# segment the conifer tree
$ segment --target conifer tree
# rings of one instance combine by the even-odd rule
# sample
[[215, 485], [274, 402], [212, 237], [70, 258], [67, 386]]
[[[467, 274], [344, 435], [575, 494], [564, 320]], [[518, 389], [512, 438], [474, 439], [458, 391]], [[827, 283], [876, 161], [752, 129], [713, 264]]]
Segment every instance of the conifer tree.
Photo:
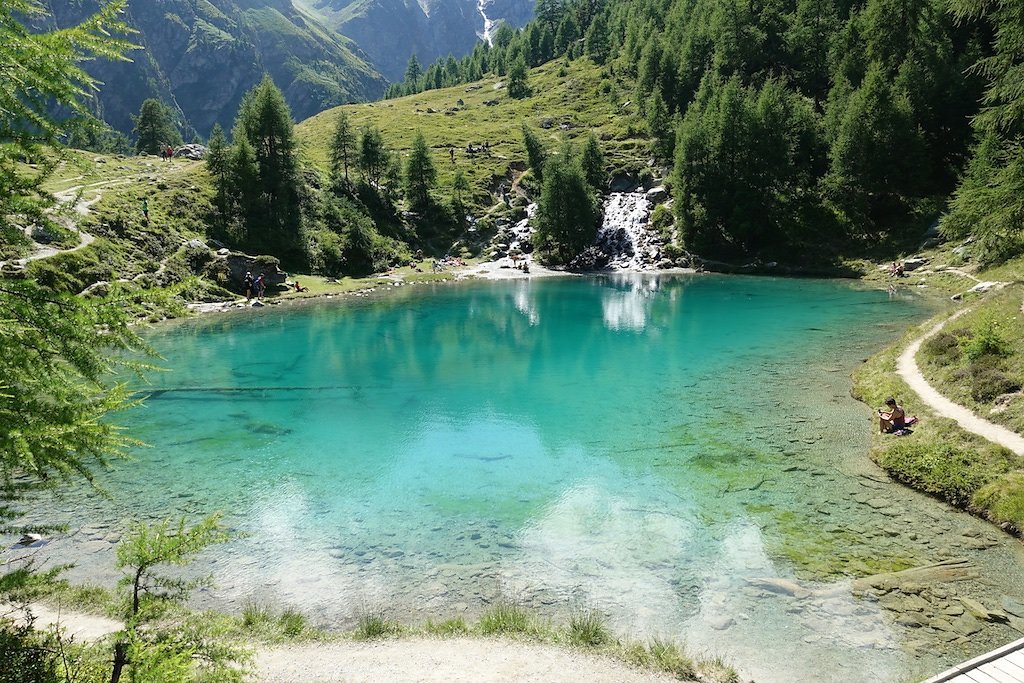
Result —
[[422, 74], [422, 68], [414, 52], [409, 58], [406, 69], [404, 73], [404, 82], [407, 87], [407, 94], [413, 94], [418, 92], [418, 88], [419, 80]]
[[551, 157], [545, 166], [543, 187], [537, 210], [537, 228], [533, 238], [535, 250], [543, 262], [554, 264], [567, 264], [596, 239], [598, 214], [592, 190], [580, 166], [563, 155]]
[[527, 67], [524, 59], [520, 55], [513, 63], [509, 70], [507, 87], [509, 96], [515, 99], [522, 99], [528, 97], [532, 94], [527, 81]]
[[586, 32], [584, 46], [586, 54], [597, 64], [604, 64], [609, 56], [611, 47], [609, 42], [607, 18], [603, 12], [599, 12], [596, 16]]
[[1007, 259], [1024, 252], [1024, 90], [1020, 87], [1024, 79], [1024, 5], [996, 0], [952, 0], [951, 5], [959, 21], [989, 21], [994, 29], [991, 53], [974, 67], [988, 79], [983, 108], [973, 123], [981, 141], [974, 151], [970, 165], [954, 195], [949, 214], [943, 217], [941, 227], [942, 233], [955, 237], [976, 236], [978, 245], [974, 252], [980, 262], [991, 263]]
[[340, 111], [335, 126], [330, 149], [331, 171], [332, 179], [336, 185], [343, 180], [346, 185], [350, 182], [348, 174], [350, 163], [355, 154], [356, 137], [345, 111]]
[[236, 142], [245, 139], [250, 146], [258, 173], [258, 200], [245, 203], [242, 207], [247, 214], [250, 237], [261, 243], [265, 242], [288, 249], [297, 248], [300, 220], [298, 182], [298, 162], [291, 114], [283, 95], [267, 74], [262, 81], [244, 96], [236, 119], [234, 138]]
[[226, 215], [228, 210], [228, 202], [232, 192], [231, 183], [231, 157], [230, 148], [222, 128], [218, 122], [214, 127], [209, 140], [206, 158], [206, 166], [208, 171], [213, 178], [216, 191], [215, 204], [222, 220]]
[[529, 167], [539, 181], [543, 181], [544, 166], [546, 162], [546, 153], [543, 144], [537, 135], [523, 122], [521, 126], [525, 148], [527, 153], [527, 159]]
[[417, 131], [414, 140], [412, 149], [405, 168], [405, 190], [411, 206], [420, 209], [427, 207], [430, 202], [430, 192], [436, 180], [436, 171], [431, 156], [430, 150], [422, 133]]
[[380, 190], [382, 179], [387, 172], [391, 159], [391, 155], [383, 139], [381, 132], [375, 128], [364, 128], [360, 137], [359, 158], [359, 166], [365, 183]]
[[181, 135], [173, 120], [173, 114], [169, 107], [159, 100], [151, 98], [145, 100], [141, 106], [139, 115], [134, 118], [135, 125], [134, 133], [137, 137], [135, 148], [136, 152], [151, 154], [158, 154], [162, 152], [164, 147], [168, 145], [175, 147], [181, 145], [182, 141]]
[[587, 137], [580, 158], [580, 166], [589, 185], [597, 191], [603, 190], [606, 178], [605, 165], [605, 157], [596, 136], [591, 132]]

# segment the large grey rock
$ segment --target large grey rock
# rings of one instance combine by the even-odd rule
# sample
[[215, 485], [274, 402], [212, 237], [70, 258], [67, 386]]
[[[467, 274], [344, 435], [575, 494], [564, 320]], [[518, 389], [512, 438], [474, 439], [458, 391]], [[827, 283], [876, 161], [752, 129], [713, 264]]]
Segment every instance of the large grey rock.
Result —
[[928, 263], [929, 259], [924, 257], [912, 257], [914, 258], [907, 259], [903, 261], [904, 270], [908, 272], [912, 271], [925, 265]]
[[662, 202], [668, 198], [668, 193], [665, 187], [661, 185], [659, 185], [646, 191], [646, 198], [653, 203], [658, 203]]
[[207, 147], [200, 144], [188, 144], [178, 148], [174, 152], [174, 157], [185, 158], [191, 160], [200, 160], [206, 157]]
[[289, 274], [279, 269], [279, 262], [276, 258], [268, 256], [252, 256], [238, 252], [234, 252], [227, 256], [225, 260], [229, 273], [228, 277], [230, 286], [236, 291], [242, 292], [242, 285], [246, 272], [251, 272], [254, 278], [263, 272], [268, 289], [285, 283]]

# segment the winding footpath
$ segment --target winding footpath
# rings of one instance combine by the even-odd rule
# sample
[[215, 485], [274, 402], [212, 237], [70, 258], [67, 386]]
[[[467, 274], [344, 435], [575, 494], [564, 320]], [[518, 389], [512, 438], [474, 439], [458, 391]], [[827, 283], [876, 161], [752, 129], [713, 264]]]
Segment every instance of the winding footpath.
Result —
[[1012, 451], [1019, 456], [1024, 456], [1024, 437], [1004, 427], [980, 417], [965, 407], [955, 403], [940, 393], [927, 382], [916, 363], [915, 357], [923, 342], [939, 332], [948, 323], [967, 313], [970, 309], [963, 309], [947, 319], [940, 322], [908, 346], [897, 359], [897, 373], [923, 401], [927, 405], [939, 415], [954, 420], [964, 429]]

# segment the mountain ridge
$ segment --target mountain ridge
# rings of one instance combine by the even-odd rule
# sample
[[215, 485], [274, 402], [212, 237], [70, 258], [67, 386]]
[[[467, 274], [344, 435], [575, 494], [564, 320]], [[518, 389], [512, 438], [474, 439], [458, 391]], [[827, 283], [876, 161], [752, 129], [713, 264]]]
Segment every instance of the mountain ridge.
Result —
[[[105, 84], [94, 101], [97, 115], [119, 131], [131, 132], [133, 119], [144, 99], [154, 97], [171, 105], [187, 138], [196, 133], [205, 137], [217, 122], [229, 129], [243, 95], [268, 72], [282, 91], [297, 121], [335, 105], [378, 98], [386, 82], [368, 62], [351, 41], [319, 23], [316, 18], [289, 0], [208, 0], [200, 3], [186, 0], [129, 1], [125, 19], [137, 32], [130, 38], [142, 48], [130, 54], [131, 62], [98, 61], [87, 66], [88, 71]], [[47, 0], [48, 28], [68, 26], [97, 9], [97, 0]]]

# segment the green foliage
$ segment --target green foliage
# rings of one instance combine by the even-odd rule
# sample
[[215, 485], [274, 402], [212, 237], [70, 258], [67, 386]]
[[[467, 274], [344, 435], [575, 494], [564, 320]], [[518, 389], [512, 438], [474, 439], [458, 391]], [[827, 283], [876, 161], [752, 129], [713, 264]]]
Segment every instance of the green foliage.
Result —
[[813, 184], [822, 151], [817, 126], [808, 104], [785, 90], [782, 84], [771, 80], [760, 89], [744, 88], [736, 77], [724, 82], [708, 76], [702, 84], [695, 103], [687, 111], [678, 130], [674, 176], [676, 208], [686, 248], [704, 255], [716, 257], [769, 256], [820, 246], [828, 226], [819, 222], [815, 195], [806, 189]]
[[530, 96], [532, 92], [528, 84], [528, 74], [525, 61], [520, 55], [512, 64], [509, 70], [508, 75], [507, 89], [509, 97], [516, 99], [522, 99]]
[[878, 463], [897, 479], [918, 489], [941, 497], [955, 505], [966, 506], [977, 491], [1001, 474], [1003, 470], [981, 460], [975, 451], [940, 442], [929, 442], [904, 438], [893, 444], [879, 455]]
[[542, 142], [535, 132], [523, 121], [521, 127], [523, 138], [523, 142], [526, 152], [528, 164], [530, 169], [538, 180], [542, 181], [544, 168], [547, 158], [547, 154]]
[[1018, 254], [1024, 249], [1024, 146], [1018, 138], [1008, 140], [993, 132], [986, 134], [976, 149], [966, 172], [950, 203], [949, 212], [943, 217], [940, 228], [945, 236], [962, 239], [972, 235], [977, 239], [971, 247], [972, 253], [982, 264], [1000, 263]]
[[365, 183], [378, 189], [391, 161], [391, 153], [385, 142], [379, 128], [363, 128], [360, 139], [358, 163]]
[[304, 614], [296, 610], [288, 608], [278, 617], [278, 623], [282, 632], [286, 637], [293, 638], [300, 636], [308, 629], [308, 622]]
[[964, 352], [971, 361], [976, 361], [985, 355], [1000, 356], [1006, 355], [1009, 350], [1008, 343], [1001, 331], [1001, 326], [998, 320], [990, 317], [982, 320], [971, 330], [962, 343]]
[[936, 362], [942, 365], [948, 365], [959, 360], [962, 352], [960, 345], [960, 339], [955, 335], [945, 332], [940, 332], [926, 340], [922, 346], [922, 350]]
[[649, 644], [650, 656], [656, 668], [671, 674], [680, 679], [685, 680], [695, 678], [696, 670], [693, 660], [674, 642], [656, 639]]
[[45, 483], [52, 484], [72, 476], [91, 478], [91, 468], [121, 454], [129, 441], [114, 425], [100, 419], [107, 412], [125, 408], [132, 403], [117, 371], [133, 368], [116, 351], [143, 348], [142, 343], [130, 328], [125, 301], [93, 302], [48, 291], [33, 282], [8, 280], [0, 284], [0, 337], [4, 351], [0, 359], [0, 501], [16, 499], [31, 486]]
[[405, 169], [405, 187], [406, 195], [412, 207], [421, 209], [427, 207], [430, 203], [430, 192], [436, 181], [436, 171], [431, 156], [430, 150], [422, 133], [417, 132]]
[[159, 100], [151, 98], [143, 101], [138, 116], [134, 117], [135, 128], [133, 132], [136, 136], [135, 151], [159, 155], [167, 145], [174, 147], [181, 145], [182, 141], [180, 132], [173, 119], [173, 113], [169, 107]]
[[332, 181], [337, 184], [342, 180], [348, 185], [349, 179], [348, 172], [355, 155], [356, 139], [347, 115], [342, 110], [337, 119], [330, 147], [330, 168]]
[[434, 622], [429, 619], [424, 627], [427, 633], [442, 636], [457, 636], [469, 633], [469, 627], [463, 617], [456, 617], [443, 620], [440, 622]]
[[517, 605], [508, 601], [501, 601], [482, 615], [480, 623], [481, 632], [485, 635], [510, 635], [521, 634], [529, 632], [532, 626], [532, 622], [529, 612]]
[[589, 185], [599, 192], [603, 190], [606, 182], [605, 157], [596, 136], [591, 132], [587, 137], [580, 156], [580, 166]]
[[[267, 75], [243, 99], [236, 119], [234, 137], [239, 150], [237, 154], [235, 191], [240, 198], [239, 205], [245, 213], [248, 238], [255, 246], [286, 255], [298, 248], [300, 227], [298, 159], [291, 115], [283, 95]], [[252, 152], [251, 163], [247, 153], [242, 154], [243, 139]], [[240, 184], [252, 180], [257, 181], [251, 186]], [[251, 177], [255, 167], [255, 179]]]
[[591, 188], [582, 170], [577, 163], [562, 156], [550, 158], [545, 166], [543, 187], [537, 210], [536, 221], [536, 231], [533, 237], [535, 250], [542, 262], [554, 264], [567, 264], [593, 242], [597, 233], [599, 213]]
[[232, 648], [212, 648], [206, 643], [208, 622], [202, 619], [183, 625], [169, 633], [154, 627], [141, 628], [163, 616], [171, 606], [185, 601], [193, 588], [210, 584], [209, 576], [187, 579], [164, 573], [165, 567], [186, 565], [210, 545], [227, 542], [232, 536], [220, 525], [220, 513], [215, 513], [191, 526], [184, 517], [176, 522], [168, 520], [152, 524], [136, 523], [118, 544], [116, 566], [126, 573], [119, 583], [126, 597], [125, 627], [115, 644], [112, 681], [116, 683], [126, 669], [132, 681], [165, 681], [169, 683], [188, 679], [198, 653], [204, 652], [209, 675], [215, 680], [239, 680], [241, 675], [231, 664], [245, 654]]
[[[55, 168], [62, 136], [79, 121], [90, 119], [86, 95], [98, 82], [79, 65], [88, 58], [122, 60], [131, 43], [114, 36], [127, 34], [128, 28], [119, 18], [125, 7], [125, 0], [115, 0], [76, 26], [54, 31], [30, 32], [20, 20], [45, 15], [45, 5], [35, 0], [10, 0], [0, 4], [0, 139], [3, 143], [0, 147], [0, 253], [21, 256], [26, 246], [23, 228], [31, 225], [52, 226], [53, 222], [47, 211], [54, 203], [54, 198], [41, 188]], [[55, 104], [72, 114], [70, 119], [59, 120], [49, 115]], [[27, 158], [36, 162], [36, 168], [27, 169], [19, 163]]]

